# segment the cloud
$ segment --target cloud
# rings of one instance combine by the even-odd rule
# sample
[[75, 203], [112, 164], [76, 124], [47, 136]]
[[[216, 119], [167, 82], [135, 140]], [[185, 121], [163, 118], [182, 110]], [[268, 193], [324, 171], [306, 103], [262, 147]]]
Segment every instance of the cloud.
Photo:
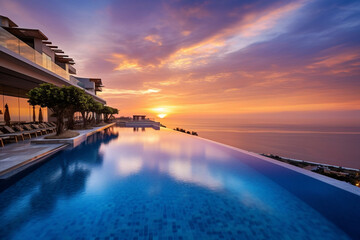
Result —
[[106, 96], [107, 95], [140, 95], [149, 94], [158, 93], [162, 90], [158, 89], [154, 89], [138, 90], [120, 89], [104, 89], [101, 94]]
[[0, 8], [12, 15], [17, 16], [13, 20], [20, 24], [29, 24], [33, 28], [39, 28], [50, 35], [54, 42], [58, 42], [77, 62], [76, 67], [82, 76], [102, 78], [106, 87], [101, 95], [107, 99], [108, 103], [122, 109], [124, 114], [130, 114], [134, 111], [149, 111], [158, 106], [172, 106], [172, 113], [180, 112], [197, 115], [218, 112], [224, 114], [252, 112], [288, 111], [355, 110], [359, 109], [360, 69], [360, 4], [356, 0], [338, 1], [319, 0], [277, 1], [218, 1], [214, 0], [200, 1], [100, 1], [76, 2], [77, 6], [85, 5], [83, 12], [64, 1], [54, 3], [37, 0], [38, 9], [27, 1], [0, 1]]

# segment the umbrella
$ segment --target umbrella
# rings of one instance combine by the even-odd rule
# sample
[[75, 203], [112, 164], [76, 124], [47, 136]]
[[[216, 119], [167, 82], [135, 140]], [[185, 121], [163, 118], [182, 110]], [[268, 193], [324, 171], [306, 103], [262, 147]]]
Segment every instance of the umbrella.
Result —
[[33, 122], [37, 121], [36, 120], [35, 111], [35, 106], [33, 106]]
[[39, 122], [42, 123], [43, 121], [43, 119], [42, 110], [40, 106], [39, 113]]
[[10, 126], [10, 120], [11, 120], [8, 106], [6, 103], [5, 107], [4, 120], [6, 123], [6, 125]]

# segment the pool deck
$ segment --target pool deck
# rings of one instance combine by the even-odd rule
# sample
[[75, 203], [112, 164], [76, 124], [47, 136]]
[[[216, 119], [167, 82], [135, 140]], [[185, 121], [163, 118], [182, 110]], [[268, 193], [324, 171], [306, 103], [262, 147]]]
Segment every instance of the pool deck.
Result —
[[0, 180], [5, 180], [33, 165], [37, 163], [42, 159], [51, 155], [63, 149], [69, 145], [65, 144], [51, 144], [37, 145], [31, 144], [30, 140], [26, 140], [21, 142], [10, 144], [1, 149], [0, 150]]
[[82, 143], [82, 142], [86, 141], [87, 137], [88, 137], [96, 133], [112, 126], [116, 124], [115, 122], [103, 126], [97, 127], [91, 128], [93, 129], [81, 130], [75, 130], [81, 134], [73, 138], [63, 139], [46, 139], [44, 138], [45, 136], [37, 138], [31, 141], [31, 143], [36, 144], [68, 144], [74, 147], [75, 147]]
[[50, 156], [70, 146], [75, 147], [87, 140], [87, 137], [112, 126], [117, 123], [111, 123], [109, 124], [91, 129], [77, 131], [81, 134], [76, 137], [68, 139], [44, 139], [44, 136], [34, 139], [30, 139], [15, 143], [11, 143], [0, 149], [0, 190], [6, 183], [20, 174], [40, 163], [45, 161]]

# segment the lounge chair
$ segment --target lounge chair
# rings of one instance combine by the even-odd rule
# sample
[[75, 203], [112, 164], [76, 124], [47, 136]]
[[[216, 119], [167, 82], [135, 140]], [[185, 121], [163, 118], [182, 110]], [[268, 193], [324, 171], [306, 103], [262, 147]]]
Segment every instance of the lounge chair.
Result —
[[21, 134], [19, 135], [20, 134], [8, 133], [3, 133], [1, 130], [0, 132], [1, 144], [3, 147], [3, 141], [4, 139], [8, 139], [12, 138], [16, 141], [14, 142], [18, 142], [18, 137], [22, 137], [23, 140], [23, 136]]
[[11, 138], [9, 136], [5, 136], [7, 135], [5, 134], [0, 131], [0, 143], [1, 147], [4, 147], [4, 141], [2, 140], [9, 139]]
[[24, 141], [24, 137], [27, 136], [30, 138], [31, 138], [31, 136], [29, 132], [25, 131], [24, 130], [24, 129], [19, 130], [19, 129], [14, 126], [13, 128], [8, 126], [4, 126], [4, 127], [6, 130], [7, 131], [10, 133], [22, 134], [23, 135], [22, 137]]
[[0, 137], [0, 143], [1, 147], [4, 147], [3, 137]]
[[53, 124], [49, 122], [47, 122], [43, 123], [49, 127], [56, 129], [56, 124]]
[[14, 125], [13, 128], [13, 129], [17, 130], [17, 131], [22, 133], [24, 136], [28, 136], [30, 140], [31, 137], [31, 134], [35, 134], [36, 138], [37, 136], [37, 132], [35, 131], [31, 131], [25, 130], [22, 126], [18, 125]]
[[55, 127], [50, 127], [48, 126], [44, 123], [40, 123], [38, 124], [39, 126], [40, 127], [50, 132], [51, 133], [53, 133], [55, 131]]
[[46, 124], [49, 124], [53, 126], [54, 127], [56, 127], [56, 124], [53, 122], [49, 122]]
[[30, 131], [36, 132], [36, 137], [38, 133], [41, 135], [42, 135], [42, 131], [41, 130], [32, 128], [29, 124], [24, 124], [23, 127], [25, 130]]
[[32, 127], [35, 129], [42, 131], [42, 133], [47, 134], [48, 133], [46, 129], [43, 128], [36, 124], [31, 124], [31, 128]]
[[[22, 133], [18, 132], [15, 131], [15, 130], [8, 126], [3, 126], [3, 129], [8, 132], [8, 134], [16, 135], [17, 137], [21, 137], [22, 140], [24, 140], [24, 135]], [[17, 143], [17, 140], [16, 141]]]

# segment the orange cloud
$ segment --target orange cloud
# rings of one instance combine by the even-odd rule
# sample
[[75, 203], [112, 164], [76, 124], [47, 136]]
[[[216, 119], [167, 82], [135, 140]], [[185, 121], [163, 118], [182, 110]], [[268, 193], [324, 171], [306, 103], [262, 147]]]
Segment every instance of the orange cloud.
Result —
[[162, 45], [161, 38], [159, 35], [149, 35], [145, 37], [144, 40], [149, 41], [158, 45], [159, 46], [161, 46]]
[[356, 59], [360, 59], [360, 55], [357, 53], [352, 52], [350, 53], [341, 53], [334, 56], [330, 56], [322, 57], [320, 61], [316, 62], [314, 65], [310, 66], [310, 68], [319, 67], [333, 67], [333, 66], [348, 62]]
[[144, 71], [146, 70], [155, 68], [156, 66], [152, 64], [140, 64], [139, 60], [130, 58], [127, 56], [123, 54], [118, 54], [116, 53], [112, 54], [112, 58], [106, 60], [113, 63], [117, 65], [114, 69], [114, 71], [131, 71], [135, 72], [140, 71]]
[[100, 94], [104, 96], [113, 97], [115, 97], [110, 95], [120, 95], [118, 96], [127, 95], [140, 95], [149, 94], [158, 93], [162, 90], [158, 89], [152, 89], [140, 90], [122, 89], [114, 89], [104, 88], [102, 92]]

